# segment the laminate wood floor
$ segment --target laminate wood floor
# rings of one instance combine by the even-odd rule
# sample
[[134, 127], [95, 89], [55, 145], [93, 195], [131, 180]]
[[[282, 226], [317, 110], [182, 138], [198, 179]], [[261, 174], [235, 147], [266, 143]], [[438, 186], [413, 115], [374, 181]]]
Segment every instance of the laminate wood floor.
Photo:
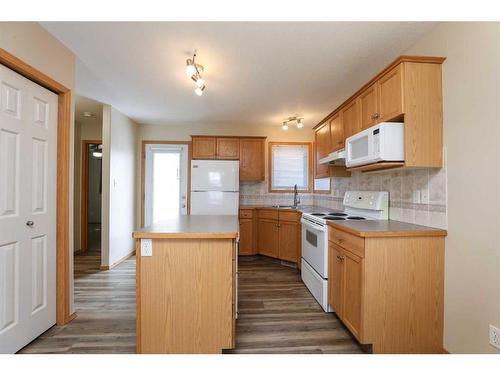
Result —
[[100, 252], [91, 252], [87, 255], [75, 255], [74, 272], [74, 301], [77, 318], [64, 327], [54, 326], [20, 351], [20, 353], [135, 353], [135, 257], [131, 257], [111, 270], [107, 271], [100, 271]]
[[297, 269], [284, 266], [277, 262], [264, 257], [240, 257], [239, 266], [239, 313], [237, 323], [236, 348], [227, 353], [280, 353], [284, 354], [301, 353], [362, 353], [362, 348], [334, 314], [325, 313], [302, 282], [300, 273]]
[[[236, 349], [225, 351], [231, 353], [362, 353], [361, 348], [355, 340], [334, 314], [326, 314], [317, 303], [302, 282], [299, 271], [264, 257], [241, 257], [239, 265], [239, 318], [237, 322]], [[135, 257], [130, 258], [110, 271], [99, 271], [100, 259], [99, 253], [91, 253], [87, 255], [75, 255], [75, 306], [78, 316], [74, 321], [63, 327], [54, 326], [19, 352], [23, 353], [135, 353]]]

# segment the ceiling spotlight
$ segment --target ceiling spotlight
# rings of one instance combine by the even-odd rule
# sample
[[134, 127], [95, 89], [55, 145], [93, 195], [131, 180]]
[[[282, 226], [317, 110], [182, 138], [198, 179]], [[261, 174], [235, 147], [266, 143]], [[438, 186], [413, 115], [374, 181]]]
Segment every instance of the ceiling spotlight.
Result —
[[283, 130], [288, 130], [288, 123], [291, 122], [296, 122], [296, 125], [298, 129], [299, 129], [303, 128], [304, 124], [303, 121], [303, 117], [296, 116], [292, 116], [283, 120], [282, 127]]
[[203, 92], [203, 91], [205, 87], [204, 86], [202, 87], [198, 87], [194, 90], [196, 94], [196, 95], [201, 96], [202, 96]]
[[94, 114], [92, 112], [86, 111], [82, 113], [82, 116], [85, 117], [89, 118], [94, 116]]
[[304, 126], [301, 118], [297, 118], [297, 128], [303, 128], [303, 126]]
[[201, 96], [203, 93], [203, 91], [206, 87], [205, 81], [201, 76], [201, 74], [204, 70], [203, 65], [197, 64], [195, 60], [197, 55], [195, 50], [192, 59], [186, 59], [186, 73], [195, 83], [197, 87], [194, 91], [195, 91], [196, 95]]
[[202, 87], [204, 87], [205, 83], [205, 82], [201, 77], [199, 78], [195, 81], [195, 82], [197, 86], [201, 88]]
[[284, 130], [288, 130], [288, 125], [286, 121], [284, 121], [282, 125], [282, 129]]

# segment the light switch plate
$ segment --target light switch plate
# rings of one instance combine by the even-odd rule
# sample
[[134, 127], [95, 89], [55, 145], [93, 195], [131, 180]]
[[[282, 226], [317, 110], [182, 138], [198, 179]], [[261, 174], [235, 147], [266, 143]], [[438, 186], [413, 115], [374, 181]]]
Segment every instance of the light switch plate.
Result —
[[500, 329], [492, 325], [490, 325], [489, 328], [489, 337], [490, 335], [489, 343], [493, 346], [498, 349], [500, 349]]
[[144, 257], [148, 256], [152, 256], [152, 239], [141, 239], [141, 256]]

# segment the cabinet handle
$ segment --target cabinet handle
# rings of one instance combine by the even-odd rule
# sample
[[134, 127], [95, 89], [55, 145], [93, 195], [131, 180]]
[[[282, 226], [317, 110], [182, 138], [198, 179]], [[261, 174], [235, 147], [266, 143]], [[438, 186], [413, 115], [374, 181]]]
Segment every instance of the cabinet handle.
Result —
[[344, 240], [341, 238], [337, 238], [337, 242], [340, 243], [342, 243]]
[[342, 257], [344, 256], [337, 255], [336, 258], [338, 262], [342, 262], [344, 258]]
[[380, 114], [376, 113], [371, 116], [372, 120], [378, 119], [380, 116]]

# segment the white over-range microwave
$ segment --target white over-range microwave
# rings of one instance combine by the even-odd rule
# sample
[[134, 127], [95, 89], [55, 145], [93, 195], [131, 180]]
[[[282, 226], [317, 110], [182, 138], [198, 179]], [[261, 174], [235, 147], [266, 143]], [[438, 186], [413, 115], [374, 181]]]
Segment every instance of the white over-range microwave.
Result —
[[404, 161], [404, 123], [388, 122], [383, 122], [362, 131], [346, 139], [346, 167], [352, 167], [387, 161]]

